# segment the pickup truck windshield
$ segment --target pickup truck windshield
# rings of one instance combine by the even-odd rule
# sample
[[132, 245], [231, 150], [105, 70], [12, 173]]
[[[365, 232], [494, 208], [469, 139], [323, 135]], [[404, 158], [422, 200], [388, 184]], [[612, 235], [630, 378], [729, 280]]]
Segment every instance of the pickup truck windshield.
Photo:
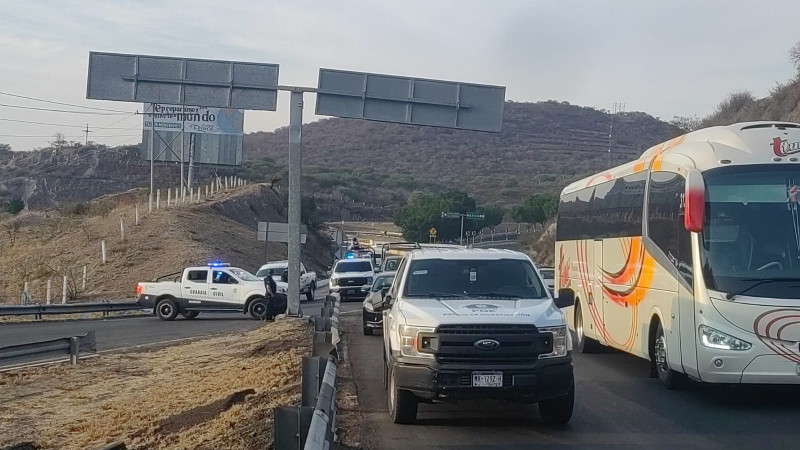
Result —
[[409, 266], [404, 295], [408, 297], [463, 297], [522, 298], [530, 299], [547, 297], [546, 291], [531, 264], [527, 261], [514, 259], [476, 260], [423, 259], [414, 261]]
[[371, 263], [368, 261], [342, 261], [337, 264], [334, 269], [334, 273], [357, 272], [369, 272], [373, 270]]
[[235, 269], [230, 269], [231, 274], [232, 273], [241, 280], [246, 281], [260, 281], [259, 279], [254, 276], [250, 273], [242, 269], [234, 268]]
[[377, 292], [384, 288], [391, 287], [394, 277], [394, 273], [390, 276], [380, 276], [376, 278], [371, 290], [373, 292]]
[[259, 270], [256, 275], [258, 277], [264, 277], [268, 276], [279, 277], [281, 276], [283, 272], [287, 270], [287, 267], [272, 267], [268, 268], [264, 268]]

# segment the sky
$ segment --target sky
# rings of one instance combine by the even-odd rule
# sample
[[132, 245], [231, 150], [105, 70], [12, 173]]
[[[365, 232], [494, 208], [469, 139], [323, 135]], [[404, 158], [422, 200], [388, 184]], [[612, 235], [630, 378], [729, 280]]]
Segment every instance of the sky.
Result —
[[[89, 139], [110, 145], [140, 142], [142, 105], [85, 99], [89, 51], [248, 61], [280, 64], [280, 84], [314, 86], [320, 67], [507, 86], [506, 100], [533, 102], [551, 99], [611, 110], [616, 102], [624, 102], [628, 111], [643, 111], [669, 121], [674, 116], [706, 116], [730, 92], [746, 89], [765, 97], [771, 87], [790, 78], [795, 73], [786, 53], [799, 38], [794, 19], [800, 15], [800, 1], [680, 0], [501, 0], [310, 1], [107, 0], [0, 0], [0, 104], [104, 114], [72, 114], [0, 106], [0, 140], [19, 151], [45, 146], [57, 132], [76, 142], [85, 139], [81, 128], [89, 124]], [[276, 112], [246, 112], [245, 132], [270, 131], [289, 124], [288, 93], [281, 93]], [[314, 121], [314, 95], [306, 95], [304, 122]], [[8, 94], [115, 111], [98, 111], [29, 100]], [[9, 120], [47, 123], [52, 125], [13, 122]]]

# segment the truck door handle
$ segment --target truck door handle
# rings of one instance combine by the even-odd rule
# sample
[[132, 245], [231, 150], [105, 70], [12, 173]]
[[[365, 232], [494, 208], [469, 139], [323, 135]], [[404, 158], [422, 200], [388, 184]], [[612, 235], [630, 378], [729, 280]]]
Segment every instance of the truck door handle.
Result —
[[215, 288], [210, 288], [210, 290], [215, 290], [215, 291], [219, 289]]
[[183, 288], [185, 289], [191, 289], [191, 287], [190, 286], [186, 286], [186, 287]]

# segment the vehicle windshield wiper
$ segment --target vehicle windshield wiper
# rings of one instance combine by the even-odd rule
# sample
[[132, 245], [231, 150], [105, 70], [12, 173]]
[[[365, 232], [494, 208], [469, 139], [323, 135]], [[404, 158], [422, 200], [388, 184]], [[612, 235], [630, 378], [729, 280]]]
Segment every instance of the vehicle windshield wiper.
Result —
[[466, 296], [462, 294], [440, 292], [430, 292], [426, 293], [407, 294], [406, 297], [419, 297], [440, 298], [463, 298]]
[[754, 278], [748, 279], [744, 279], [741, 281], [752, 281], [752, 284], [741, 289], [737, 291], [731, 292], [725, 295], [727, 300], [731, 300], [735, 297], [739, 295], [743, 294], [752, 289], [763, 284], [777, 282], [800, 282], [800, 277], [773, 277], [771, 278], [762, 278], [758, 279]]
[[512, 294], [493, 292], [486, 292], [484, 293], [473, 293], [469, 294], [472, 296], [481, 297], [502, 297], [516, 299], [525, 297], [513, 294]]

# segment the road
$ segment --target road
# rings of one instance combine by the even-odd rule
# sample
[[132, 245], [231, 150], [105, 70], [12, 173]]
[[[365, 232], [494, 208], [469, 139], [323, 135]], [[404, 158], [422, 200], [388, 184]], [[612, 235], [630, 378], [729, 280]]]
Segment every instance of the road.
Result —
[[[180, 315], [175, 321], [165, 322], [154, 316], [114, 317], [104, 319], [80, 320], [48, 321], [0, 324], [0, 346], [18, 344], [55, 338], [80, 335], [90, 331], [95, 331], [98, 351], [103, 351], [166, 342], [181, 339], [217, 334], [250, 330], [264, 324], [240, 313], [204, 313], [191, 320], [183, 319]], [[327, 282], [324, 286], [318, 288], [313, 302], [302, 302], [301, 306], [306, 314], [319, 314], [319, 308], [328, 292]]]
[[668, 391], [655, 380], [648, 378], [648, 362], [626, 354], [615, 352], [591, 355], [575, 355], [576, 408], [569, 426], [552, 427], [541, 424], [536, 406], [505, 405], [492, 402], [426, 405], [421, 403], [417, 425], [395, 425], [390, 422], [386, 408], [386, 398], [382, 383], [382, 337], [361, 334], [360, 315], [344, 315], [342, 327], [364, 421], [363, 445], [372, 449], [434, 448], [439, 449], [512, 449], [518, 448], [557, 449], [643, 449], [660, 448], [683, 449], [747, 448], [770, 449], [796, 449], [800, 440], [800, 409], [800, 388], [785, 386], [756, 387], [695, 385], [684, 391]]

